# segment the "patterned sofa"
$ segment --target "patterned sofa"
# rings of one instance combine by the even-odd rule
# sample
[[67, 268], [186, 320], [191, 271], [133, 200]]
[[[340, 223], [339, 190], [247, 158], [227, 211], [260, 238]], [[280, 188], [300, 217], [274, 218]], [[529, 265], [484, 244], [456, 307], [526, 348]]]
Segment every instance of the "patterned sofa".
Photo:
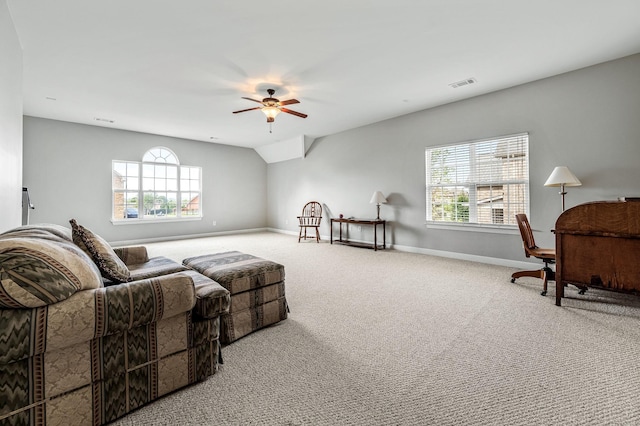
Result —
[[95, 425], [107, 423], [163, 395], [206, 378], [216, 372], [220, 355], [219, 346], [220, 315], [229, 312], [230, 293], [214, 281], [167, 258], [159, 257], [149, 259], [144, 246], [114, 250], [101, 238], [72, 220], [72, 229], [56, 225], [34, 225], [17, 228], [0, 235], [0, 424], [23, 425]]

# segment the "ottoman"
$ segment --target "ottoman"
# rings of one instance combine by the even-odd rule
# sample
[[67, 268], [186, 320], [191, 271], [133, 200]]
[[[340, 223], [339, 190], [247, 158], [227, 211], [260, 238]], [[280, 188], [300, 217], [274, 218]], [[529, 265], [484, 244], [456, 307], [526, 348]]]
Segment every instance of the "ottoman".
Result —
[[231, 299], [228, 313], [220, 315], [220, 342], [224, 344], [231, 343], [252, 332], [287, 318], [288, 308], [285, 296], [284, 274], [284, 266], [280, 264], [254, 256], [236, 251], [212, 254], [187, 258], [182, 261], [184, 265], [215, 281], [230, 292]]

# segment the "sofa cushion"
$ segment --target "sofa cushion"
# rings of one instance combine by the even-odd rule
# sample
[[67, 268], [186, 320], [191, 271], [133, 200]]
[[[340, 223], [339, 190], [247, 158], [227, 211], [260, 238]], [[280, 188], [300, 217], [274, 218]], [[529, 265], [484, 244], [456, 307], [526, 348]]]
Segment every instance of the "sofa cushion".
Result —
[[188, 270], [188, 268], [171, 259], [162, 256], [159, 256], [148, 259], [145, 263], [132, 264], [128, 265], [130, 275], [132, 280], [139, 280], [161, 276]]
[[32, 308], [39, 307], [65, 300], [79, 290], [84, 289], [101, 287], [102, 283], [99, 273], [89, 258], [74, 245], [70, 243], [56, 243], [45, 239], [27, 238], [2, 238], [0, 242], [0, 307], [7, 308]]
[[125, 264], [116, 254], [109, 244], [103, 239], [85, 227], [77, 223], [75, 219], [71, 219], [72, 233], [73, 241], [91, 257], [98, 267], [103, 276], [111, 281], [120, 282], [126, 282], [131, 281], [130, 272]]

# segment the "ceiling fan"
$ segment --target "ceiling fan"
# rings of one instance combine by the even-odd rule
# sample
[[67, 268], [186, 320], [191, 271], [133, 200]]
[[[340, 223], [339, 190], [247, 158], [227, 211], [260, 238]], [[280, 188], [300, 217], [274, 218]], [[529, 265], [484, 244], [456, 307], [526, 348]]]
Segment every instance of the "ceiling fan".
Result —
[[292, 99], [282, 101], [272, 96], [276, 93], [274, 89], [267, 89], [269, 97], [262, 99], [262, 101], [246, 97], [241, 98], [262, 104], [262, 106], [232, 112], [233, 114], [260, 109], [266, 115], [268, 123], [273, 123], [277, 115], [281, 112], [288, 113], [305, 119], [308, 115], [282, 107], [286, 105], [301, 103], [298, 100]]

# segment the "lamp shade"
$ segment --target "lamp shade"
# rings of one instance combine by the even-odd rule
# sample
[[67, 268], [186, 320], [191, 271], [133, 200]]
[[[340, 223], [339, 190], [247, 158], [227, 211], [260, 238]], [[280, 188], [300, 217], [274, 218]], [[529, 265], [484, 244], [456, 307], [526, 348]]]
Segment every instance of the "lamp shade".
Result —
[[274, 106], [268, 106], [261, 108], [261, 111], [267, 116], [268, 122], [273, 122], [275, 118], [281, 111], [280, 109]]
[[380, 191], [375, 191], [370, 201], [370, 203], [375, 204], [383, 204], [387, 203], [387, 200], [386, 199]]
[[543, 186], [555, 187], [562, 186], [581, 186], [582, 184], [578, 178], [565, 166], [556, 166], [552, 172]]

